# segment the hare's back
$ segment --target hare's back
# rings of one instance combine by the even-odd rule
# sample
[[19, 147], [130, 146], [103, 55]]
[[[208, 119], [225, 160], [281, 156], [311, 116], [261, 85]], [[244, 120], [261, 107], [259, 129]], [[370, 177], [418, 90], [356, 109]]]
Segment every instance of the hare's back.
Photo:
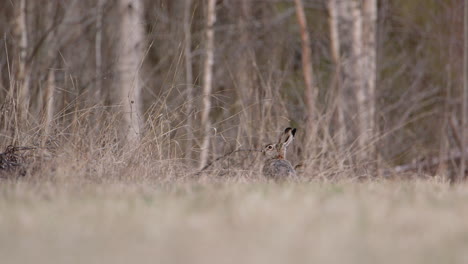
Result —
[[266, 177], [277, 178], [281, 178], [296, 177], [296, 173], [290, 162], [286, 160], [282, 159], [271, 159], [266, 162], [263, 168], [263, 173]]

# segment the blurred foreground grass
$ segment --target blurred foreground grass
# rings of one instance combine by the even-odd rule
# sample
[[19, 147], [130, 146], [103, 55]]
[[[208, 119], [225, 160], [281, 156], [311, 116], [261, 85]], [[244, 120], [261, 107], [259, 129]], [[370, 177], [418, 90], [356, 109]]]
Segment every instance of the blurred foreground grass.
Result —
[[0, 249], [1, 263], [427, 263], [468, 263], [468, 185], [451, 187], [444, 182], [415, 180], [410, 182], [357, 182], [328, 183], [319, 181], [310, 183], [289, 183], [281, 185], [262, 183], [180, 184], [163, 188], [141, 184], [110, 183], [94, 185], [62, 184], [19, 182], [3, 182], [0, 186]]

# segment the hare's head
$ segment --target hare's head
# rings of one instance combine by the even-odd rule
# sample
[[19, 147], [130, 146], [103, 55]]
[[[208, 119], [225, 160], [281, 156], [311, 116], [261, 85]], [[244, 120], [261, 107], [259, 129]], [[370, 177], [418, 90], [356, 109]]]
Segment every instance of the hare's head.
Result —
[[285, 129], [285, 130], [280, 136], [277, 144], [269, 144], [265, 146], [262, 150], [262, 152], [267, 158], [271, 158], [284, 159], [286, 154], [286, 149], [290, 144], [293, 141], [296, 131], [297, 130], [289, 127]]
[[278, 158], [279, 154], [277, 148], [277, 144], [268, 144], [262, 149], [262, 153], [265, 157], [270, 158]]

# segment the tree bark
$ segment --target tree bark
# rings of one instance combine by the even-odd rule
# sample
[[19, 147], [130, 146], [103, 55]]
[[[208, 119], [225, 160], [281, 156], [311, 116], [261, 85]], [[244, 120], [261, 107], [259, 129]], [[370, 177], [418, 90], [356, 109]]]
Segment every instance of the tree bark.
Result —
[[356, 1], [351, 1], [352, 34], [352, 41], [351, 56], [352, 66], [351, 72], [352, 88], [356, 95], [357, 126], [356, 133], [359, 150], [358, 151], [358, 158], [360, 162], [366, 160], [366, 145], [368, 141], [367, 128], [368, 127], [366, 115], [366, 104], [368, 99], [366, 90], [364, 84], [364, 71], [363, 63], [364, 59], [363, 46], [363, 17], [361, 9], [359, 5]]
[[329, 22], [330, 32], [330, 36], [331, 52], [333, 60], [336, 64], [335, 67], [339, 67], [340, 61], [340, 42], [338, 24], [339, 23], [338, 18], [338, 11], [337, 0], [329, 0], [328, 2]]
[[342, 102], [341, 79], [341, 62], [340, 45], [339, 22], [339, 13], [338, 9], [337, 0], [329, 0], [328, 3], [329, 20], [330, 36], [330, 47], [333, 61], [335, 65], [335, 69], [332, 80], [331, 90], [336, 91], [335, 98], [336, 119], [335, 124], [336, 124], [335, 133], [340, 151], [342, 151], [342, 149], [345, 145], [346, 141], [346, 126], [344, 121], [343, 106]]
[[[45, 119], [44, 140], [45, 140], [50, 136], [51, 132], [52, 123], [54, 116], [55, 111], [54, 106], [54, 101], [55, 79], [55, 73], [53, 68], [52, 68], [48, 70], [47, 79], [46, 91], [45, 96]], [[43, 145], [45, 145], [45, 141], [43, 141]]]
[[376, 58], [377, 46], [376, 39], [377, 17], [377, 0], [348, 1], [328, 0], [330, 19], [331, 54], [340, 72], [337, 80], [344, 80], [338, 92], [337, 119], [337, 130], [339, 145], [343, 147], [350, 147], [353, 142], [357, 142], [356, 157], [360, 163], [376, 159], [375, 139], [376, 140], [375, 110], [376, 68]]
[[330, 11], [332, 15], [336, 14], [338, 43], [336, 45], [338, 49], [338, 55], [340, 60], [338, 81], [340, 85], [337, 96], [338, 104], [337, 108], [338, 112], [338, 140], [339, 148], [343, 153], [344, 149], [349, 151], [351, 147], [356, 140], [357, 136], [355, 117], [357, 115], [356, 96], [356, 74], [354, 54], [354, 26], [352, 12], [352, 5], [354, 1], [333, 0], [329, 2], [336, 8], [336, 12]]
[[[239, 106], [242, 109], [246, 109], [259, 101], [256, 90], [252, 84], [252, 70], [249, 55], [251, 39], [250, 31], [248, 25], [249, 21], [253, 18], [251, 14], [252, 10], [251, 0], [240, 0], [238, 6], [234, 12], [236, 16], [237, 20], [236, 19], [239, 34], [238, 43], [234, 50], [235, 58], [234, 73], [235, 71], [235, 88], [237, 95], [235, 104]], [[241, 111], [241, 115], [240, 119], [244, 121], [237, 128], [237, 136], [236, 140], [241, 141], [242, 139], [247, 140], [245, 144], [253, 145], [253, 143], [251, 135], [255, 132], [260, 132], [262, 126], [258, 123], [256, 123], [259, 126], [252, 126], [255, 122], [255, 120], [261, 120], [256, 116], [260, 111], [247, 111]]]
[[103, 7], [105, 0], [98, 0], [96, 8], [96, 21], [95, 46], [95, 77], [96, 79], [94, 92], [89, 94], [93, 96], [90, 101], [94, 104], [102, 104], [102, 96], [103, 70], [102, 63], [103, 65], [102, 54], [102, 46], [103, 24]]
[[191, 26], [191, 12], [192, 0], [185, 0], [184, 15], [184, 41], [185, 39], [184, 49], [186, 84], [187, 101], [186, 104], [187, 121], [186, 126], [187, 140], [185, 153], [185, 157], [191, 161], [192, 155], [193, 126], [192, 121], [193, 99], [193, 79], [192, 56], [192, 51], [191, 47], [192, 43]]
[[360, 137], [362, 137], [361, 148], [366, 150], [362, 151], [364, 160], [373, 160], [377, 158], [376, 155], [375, 141], [376, 137], [375, 97], [376, 81], [376, 56], [377, 44], [376, 39], [377, 33], [376, 29], [377, 23], [377, 0], [363, 0], [363, 31], [363, 39], [362, 70], [361, 76], [363, 80], [362, 83], [362, 88], [364, 96], [363, 100], [357, 103], [362, 106], [360, 113], [362, 130]]
[[29, 87], [30, 79], [27, 62], [28, 39], [27, 26], [27, 22], [26, 18], [27, 14], [27, 5], [26, 0], [19, 0], [19, 6], [16, 7], [16, 17], [14, 33], [17, 40], [18, 46], [18, 53], [16, 56], [15, 54], [17, 67], [15, 79], [16, 79], [16, 84], [15, 86], [17, 90], [16, 94], [17, 100], [17, 111], [19, 115], [19, 121], [23, 126], [26, 121], [27, 123], [27, 119], [29, 108], [30, 94]]
[[466, 163], [467, 153], [467, 128], [468, 108], [467, 110], [468, 98], [468, 4], [466, 0], [464, 3], [464, 45], [463, 82], [463, 93], [461, 106], [462, 110], [461, 121], [461, 132], [460, 130], [461, 138], [461, 152], [460, 169], [458, 177], [459, 182], [463, 181], [465, 178]]
[[304, 78], [305, 85], [304, 96], [305, 102], [307, 109], [307, 127], [309, 138], [306, 140], [309, 141], [314, 134], [314, 124], [316, 117], [316, 101], [317, 93], [314, 84], [313, 70], [311, 58], [312, 54], [310, 40], [304, 8], [302, 0], [295, 0], [296, 12], [301, 34], [302, 54], [302, 66]]
[[211, 101], [212, 79], [213, 75], [214, 53], [214, 31], [213, 27], [215, 23], [216, 19], [216, 12], [215, 10], [216, 0], [208, 0], [207, 16], [206, 33], [206, 40], [204, 70], [203, 83], [203, 96], [202, 94], [203, 103], [202, 101], [203, 106], [201, 116], [201, 123], [203, 131], [203, 140], [201, 148], [200, 160], [199, 169], [203, 168], [207, 164], [209, 146], [210, 142], [210, 123], [209, 116], [211, 105]]
[[142, 1], [138, 0], [120, 0], [119, 5], [120, 17], [121, 21], [120, 28], [118, 71], [120, 75], [120, 97], [118, 103], [122, 105], [122, 128], [126, 141], [130, 143], [138, 143], [141, 135], [140, 119], [142, 115], [141, 112], [141, 86], [139, 73], [143, 58], [144, 33], [142, 21], [143, 14], [142, 9]]
[[[43, 102], [45, 103], [44, 105], [45, 115], [44, 134], [43, 139], [41, 144], [44, 147], [46, 143], [47, 139], [51, 134], [51, 130], [52, 122], [54, 118], [55, 108], [55, 95], [54, 97], [55, 89], [55, 64], [56, 46], [55, 31], [51, 31], [47, 38], [47, 59], [49, 67], [47, 69], [47, 76], [46, 89]], [[53, 19], [56, 6], [55, 2], [49, 2], [47, 8], [47, 14], [46, 22], [47, 28], [52, 28], [54, 23]]]
[[[340, 47], [340, 42], [339, 23], [340, 5], [338, 5], [337, 0], [328, 0], [329, 23], [330, 31], [330, 47], [333, 61], [335, 65], [335, 70], [333, 74], [331, 87], [330, 90], [335, 92], [333, 94], [335, 100], [334, 107], [334, 137], [337, 143], [339, 152], [344, 153], [347, 140], [345, 116], [344, 111], [345, 104], [343, 102], [343, 94], [341, 82], [342, 74], [342, 63]], [[341, 162], [339, 167], [343, 168], [343, 162]]]

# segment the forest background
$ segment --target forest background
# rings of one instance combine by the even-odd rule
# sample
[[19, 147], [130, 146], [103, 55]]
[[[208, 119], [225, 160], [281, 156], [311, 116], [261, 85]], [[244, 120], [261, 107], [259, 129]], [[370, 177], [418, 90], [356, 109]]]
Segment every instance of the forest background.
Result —
[[[383, 1], [289, 1], [266, 0], [212, 1], [20, 1], [4, 1], [0, 26], [2, 34], [0, 70], [1, 145], [31, 145], [51, 149], [64, 148], [68, 144], [78, 152], [86, 152], [95, 159], [104, 152], [119, 155], [145, 149], [151, 152], [150, 159], [177, 161], [181, 165], [201, 169], [211, 160], [236, 149], [256, 149], [273, 140], [287, 126], [297, 127], [299, 132], [290, 156], [293, 163], [305, 165], [303, 175], [333, 177], [339, 172], [377, 175], [388, 174], [388, 168], [404, 171], [424, 168], [453, 180], [459, 173], [461, 150], [466, 137], [462, 107], [463, 89], [463, 7], [462, 0], [438, 1]], [[228, 167], [249, 169], [261, 161], [245, 164], [256, 153], [238, 153]]]

